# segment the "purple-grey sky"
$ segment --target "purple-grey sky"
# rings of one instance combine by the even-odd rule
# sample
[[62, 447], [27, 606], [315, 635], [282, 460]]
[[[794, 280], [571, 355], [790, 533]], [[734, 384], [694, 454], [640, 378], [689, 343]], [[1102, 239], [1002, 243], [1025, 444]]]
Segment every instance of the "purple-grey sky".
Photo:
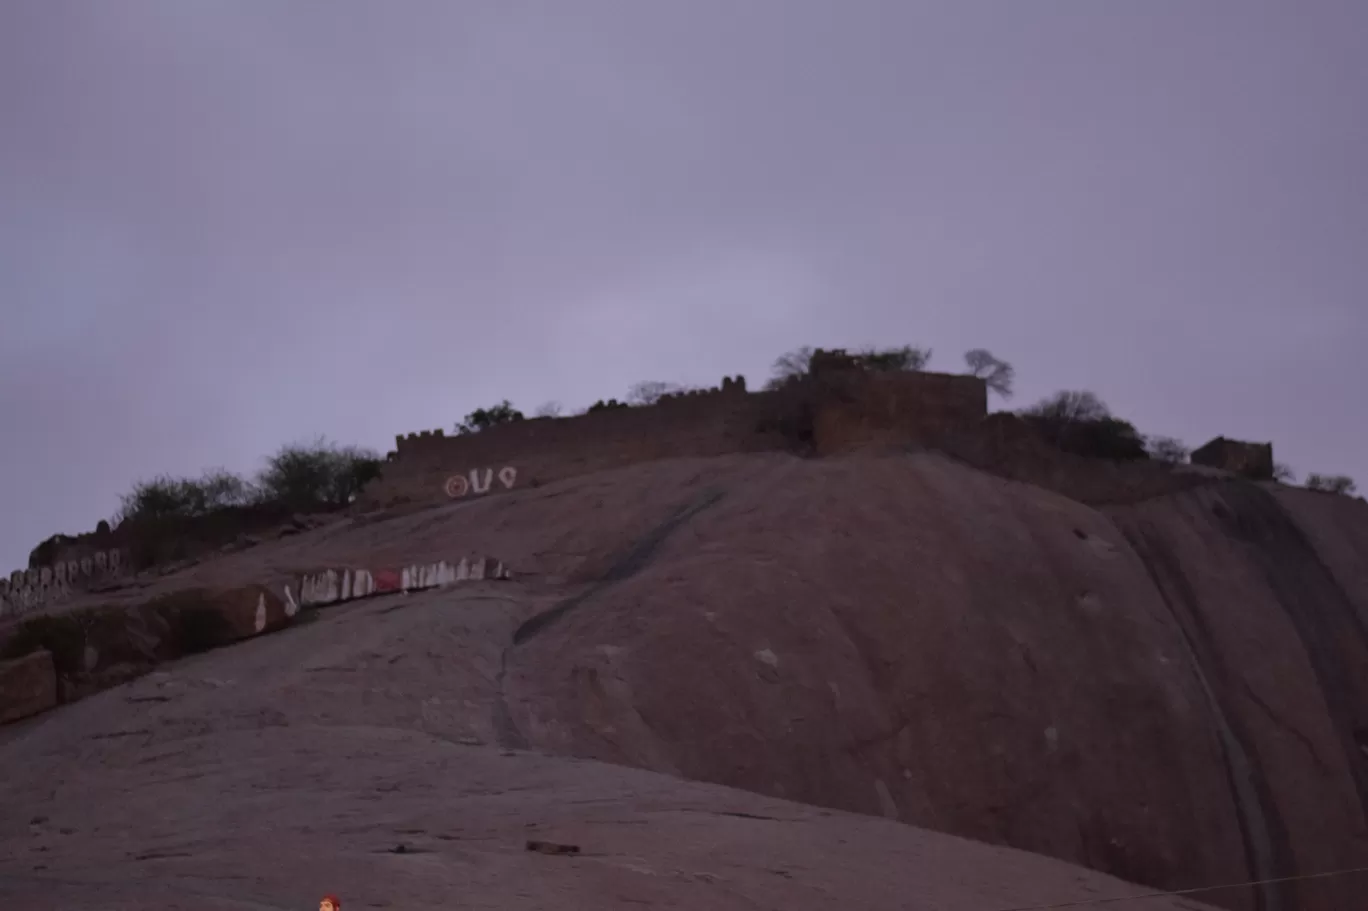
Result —
[[1362, 0], [996, 0], [2, 0], [0, 15], [0, 421], [5, 430], [0, 492], [0, 570], [21, 566], [40, 538], [92, 529], [136, 478], [222, 466], [250, 473], [278, 444], [324, 436], [387, 450], [395, 433], [451, 425], [473, 408], [507, 397], [529, 411], [548, 399], [578, 408], [648, 378], [703, 384], [740, 371], [758, 385], [776, 354], [800, 345], [924, 344], [936, 349], [931, 369], [959, 370], [963, 350], [984, 345], [1017, 366], [1019, 406], [1061, 388], [1089, 388], [1142, 429], [1198, 444], [1215, 435], [1274, 441], [1277, 457], [1299, 471], [1348, 472], [1368, 487], [1368, 438], [1362, 362], [1368, 331], [1368, 4]]

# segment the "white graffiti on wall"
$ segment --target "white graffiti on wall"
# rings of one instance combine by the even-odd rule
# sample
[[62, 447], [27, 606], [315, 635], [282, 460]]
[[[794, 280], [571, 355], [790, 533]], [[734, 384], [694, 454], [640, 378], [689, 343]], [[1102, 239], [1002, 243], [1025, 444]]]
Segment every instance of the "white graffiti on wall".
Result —
[[303, 577], [298, 584], [298, 600], [290, 585], [284, 588], [286, 615], [293, 616], [302, 607], [332, 604], [381, 594], [404, 593], [448, 586], [457, 582], [511, 579], [511, 573], [500, 561], [484, 556], [463, 559], [456, 563], [445, 561], [427, 564], [415, 564], [396, 569], [367, 570], [363, 569], [326, 570]]
[[473, 469], [466, 475], [453, 475], [445, 481], [444, 490], [448, 497], [455, 499], [464, 497], [471, 493], [482, 494], [489, 492], [496, 476], [505, 489], [513, 489], [517, 478], [517, 469], [511, 466], [504, 466], [496, 472], [491, 468]]
[[8, 578], [0, 577], [0, 617], [15, 614], [23, 614], [40, 607], [59, 602], [90, 582], [117, 576], [122, 573], [122, 556], [119, 550], [108, 550], [76, 560], [58, 562], [49, 566], [14, 571]]

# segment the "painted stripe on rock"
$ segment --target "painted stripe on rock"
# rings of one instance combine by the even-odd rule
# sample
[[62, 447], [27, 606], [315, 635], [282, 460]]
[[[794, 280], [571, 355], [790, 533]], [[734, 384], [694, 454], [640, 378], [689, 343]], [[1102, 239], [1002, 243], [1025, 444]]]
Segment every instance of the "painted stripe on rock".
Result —
[[290, 586], [285, 586], [286, 610], [298, 610], [302, 606], [320, 605], [352, 600], [370, 595], [424, 590], [449, 585], [459, 581], [502, 580], [511, 578], [511, 574], [501, 562], [487, 557], [479, 557], [473, 560], [465, 558], [455, 565], [445, 561], [428, 564], [413, 564], [397, 569], [386, 569], [373, 572], [365, 570], [326, 570], [303, 578], [299, 584], [300, 598], [296, 604]]

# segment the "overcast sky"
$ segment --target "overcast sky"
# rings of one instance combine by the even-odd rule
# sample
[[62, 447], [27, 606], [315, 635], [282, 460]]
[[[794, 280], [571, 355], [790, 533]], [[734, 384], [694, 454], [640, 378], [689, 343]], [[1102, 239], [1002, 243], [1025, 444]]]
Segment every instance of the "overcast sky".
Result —
[[646, 378], [704, 384], [741, 371], [757, 386], [776, 355], [797, 346], [927, 345], [934, 369], [959, 370], [964, 349], [983, 345], [1017, 366], [1019, 406], [1061, 388], [1089, 388], [1142, 429], [1199, 444], [1216, 435], [1274, 442], [1276, 455], [1299, 471], [1348, 472], [1368, 487], [1368, 427], [1363, 356], [1368, 337], [1368, 3], [1363, 0], [998, 0], [366, 0], [0, 0], [0, 427], [0, 568], [20, 567], [42, 537], [91, 530], [136, 478], [221, 466], [250, 473], [279, 444], [319, 436], [389, 450], [395, 433], [450, 426], [470, 410], [506, 397], [529, 411], [548, 399], [578, 408]]

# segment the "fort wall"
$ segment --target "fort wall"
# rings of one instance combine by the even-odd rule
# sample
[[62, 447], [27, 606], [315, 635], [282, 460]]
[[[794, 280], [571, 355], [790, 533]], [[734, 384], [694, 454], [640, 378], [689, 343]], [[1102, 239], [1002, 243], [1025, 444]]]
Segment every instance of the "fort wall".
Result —
[[65, 554], [71, 559], [62, 559], [48, 565], [13, 571], [8, 577], [0, 577], [0, 619], [21, 615], [36, 609], [59, 603], [77, 592], [87, 591], [123, 576], [126, 571], [124, 555], [119, 548], [87, 552], [68, 549]]
[[1255, 480], [1265, 480], [1274, 478], [1274, 462], [1272, 444], [1246, 442], [1217, 437], [1192, 452], [1189, 457], [1193, 464], [1226, 471]]
[[939, 442], [949, 433], [977, 425], [987, 414], [987, 389], [983, 380], [970, 376], [927, 373], [867, 373], [819, 398], [814, 415], [813, 441], [817, 455], [829, 455], [870, 445], [912, 445]]
[[[652, 406], [604, 408], [573, 417], [526, 419], [462, 436], [433, 431], [398, 436], [379, 477], [361, 493], [360, 508], [436, 503], [554, 481], [652, 460], [796, 449], [824, 456], [872, 444], [934, 444], [979, 424], [987, 413], [985, 383], [974, 377], [920, 372], [877, 372], [850, 368], [836, 358], [810, 379], [791, 382], [777, 391], [747, 393], [743, 378], [726, 378], [718, 388], [668, 395]], [[0, 617], [11, 617], [58, 604], [75, 593], [100, 589], [147, 567], [217, 549], [290, 518], [275, 508], [235, 507], [204, 516], [168, 519], [136, 528], [129, 523], [77, 536], [54, 535], [32, 551], [28, 567], [0, 580]]]
[[[804, 424], [818, 454], [829, 454], [868, 443], [932, 443], [946, 433], [978, 424], [987, 414], [987, 391], [983, 381], [975, 377], [917, 372], [881, 373], [854, 371], [825, 376], [818, 382], [795, 382], [777, 391], [747, 393], [742, 380], [727, 379], [720, 388], [669, 397], [652, 406], [604, 409], [572, 417], [530, 419], [497, 426], [474, 434], [453, 436], [432, 432], [400, 436], [379, 478], [365, 489], [358, 504], [367, 509], [406, 503], [427, 503], [552, 481], [656, 459], [790, 449], [796, 445], [792, 425]], [[499, 483], [500, 472], [515, 483]]]
[[231, 507], [196, 516], [170, 516], [148, 522], [125, 522], [112, 529], [104, 521], [96, 531], [74, 536], [60, 534], [49, 537], [30, 552], [28, 569], [16, 570], [0, 580], [0, 620], [43, 608], [58, 606], [72, 595], [116, 586], [123, 580], [150, 567], [194, 558], [281, 525], [291, 519], [291, 512], [277, 505]]

